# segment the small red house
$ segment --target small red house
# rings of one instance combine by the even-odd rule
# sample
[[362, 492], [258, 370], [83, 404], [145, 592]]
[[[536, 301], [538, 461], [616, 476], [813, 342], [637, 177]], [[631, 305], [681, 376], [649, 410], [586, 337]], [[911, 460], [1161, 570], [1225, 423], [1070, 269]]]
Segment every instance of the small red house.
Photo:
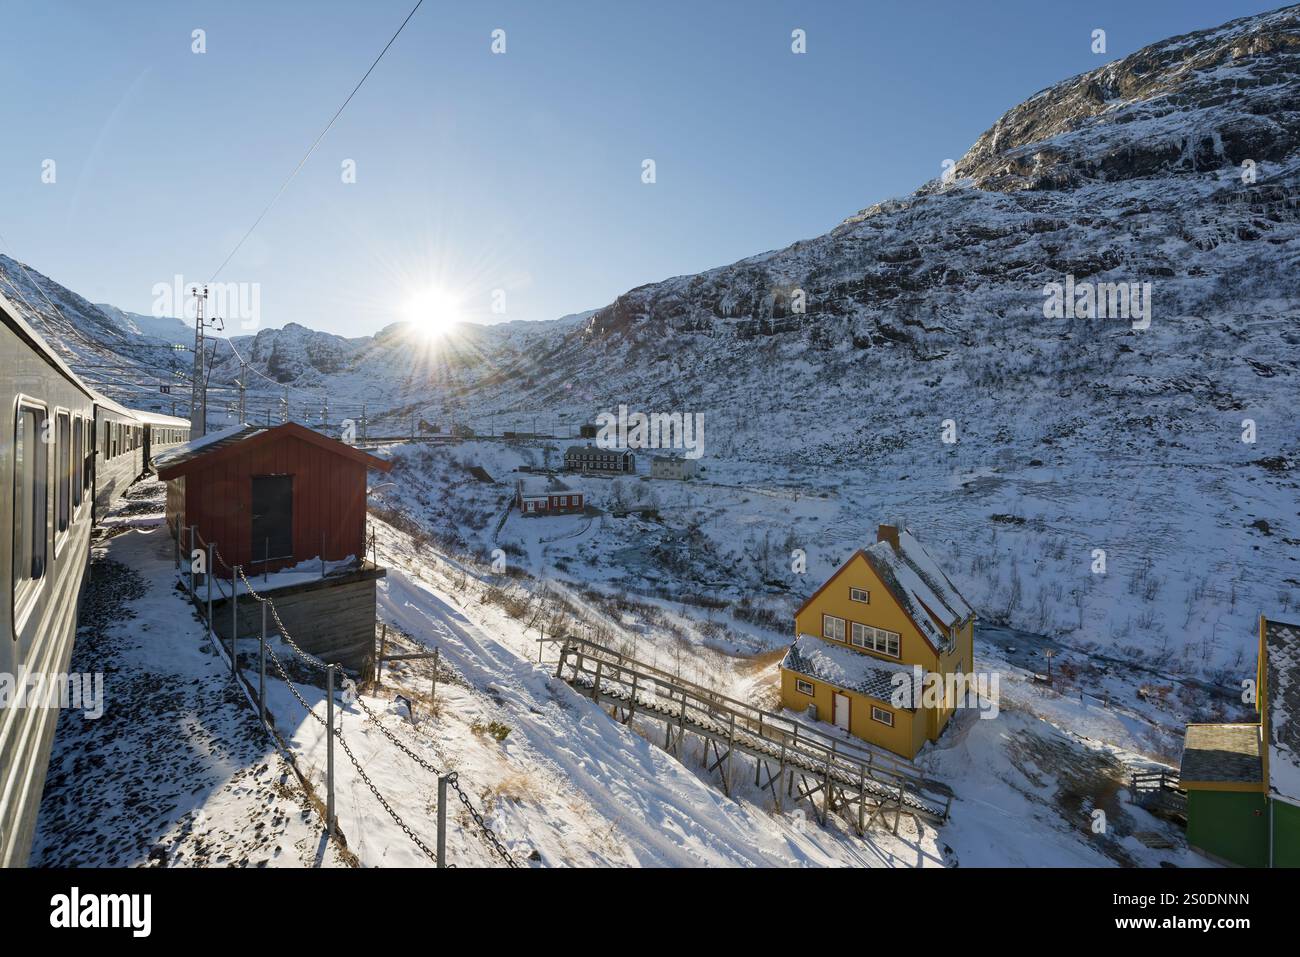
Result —
[[[167, 451], [155, 460], [158, 477], [168, 483], [166, 514], [170, 528], [195, 526], [202, 542], [215, 543], [226, 566], [242, 565], [248, 573], [262, 574], [314, 559], [335, 562], [352, 557], [360, 563], [365, 557], [367, 470], [373, 468], [387, 472], [392, 464], [291, 421], [275, 427], [248, 426], [210, 435]], [[212, 572], [223, 579], [231, 575], [219, 561]]]
[[523, 476], [516, 481], [517, 503], [521, 513], [526, 516], [579, 512], [583, 511], [585, 506], [583, 493], [573, 488], [551, 475], [534, 474]]

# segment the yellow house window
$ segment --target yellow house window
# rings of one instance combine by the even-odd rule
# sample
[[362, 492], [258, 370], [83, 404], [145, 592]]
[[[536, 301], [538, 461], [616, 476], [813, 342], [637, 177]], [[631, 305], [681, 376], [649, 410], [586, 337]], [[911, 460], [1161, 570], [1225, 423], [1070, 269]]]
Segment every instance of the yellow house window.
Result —
[[892, 727], [894, 724], [894, 717], [893, 713], [885, 709], [874, 706], [872, 708], [872, 719], [881, 723]]
[[845, 642], [845, 623], [844, 619], [829, 615], [823, 614], [823, 637], [829, 639], [841, 642]]
[[857, 647], [874, 651], [881, 654], [896, 658], [900, 656], [900, 636], [896, 633], [854, 622], [852, 627], [851, 644]]
[[865, 603], [869, 603], [869, 594], [867, 590], [854, 587], [850, 589], [850, 600], [856, 602]]
[[800, 693], [811, 696], [814, 695], [815, 690], [814, 685], [810, 682], [796, 679], [796, 690]]

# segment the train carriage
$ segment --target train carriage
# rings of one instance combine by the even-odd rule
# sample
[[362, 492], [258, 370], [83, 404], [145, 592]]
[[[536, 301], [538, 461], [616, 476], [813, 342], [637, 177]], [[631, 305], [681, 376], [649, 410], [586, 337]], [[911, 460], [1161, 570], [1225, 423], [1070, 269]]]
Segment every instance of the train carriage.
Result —
[[189, 420], [130, 409], [87, 387], [4, 297], [0, 295], [0, 395], [7, 405], [0, 448], [0, 509], [6, 541], [0, 543], [0, 579], [4, 580], [0, 609], [5, 625], [0, 641], [0, 679], [5, 689], [0, 700], [0, 866], [25, 865], [31, 846], [59, 712], [58, 707], [17, 696], [29, 676], [58, 677], [67, 673], [75, 639], [78, 599], [88, 564], [92, 523], [150, 466], [154, 453], [189, 440]]
[[154, 455], [189, 441], [189, 420], [168, 415], [136, 410], [135, 415], [143, 425], [144, 433], [143, 462], [146, 468], [152, 471]]
[[144, 470], [143, 429], [136, 413], [98, 393], [94, 393], [94, 440], [95, 464], [94, 509], [96, 518], [100, 517], [122, 493]]
[[94, 395], [20, 317], [10, 302], [0, 296], [0, 393], [6, 405], [5, 434], [0, 445], [0, 514], [4, 514], [7, 541], [0, 549], [0, 575], [4, 583], [0, 607], [6, 630], [0, 641], [0, 674], [10, 676], [10, 697], [0, 708], [0, 865], [24, 864], [29, 851], [59, 710], [16, 698], [19, 679], [31, 674], [58, 675], [67, 671], [75, 636], [78, 595], [86, 569], [92, 520]]

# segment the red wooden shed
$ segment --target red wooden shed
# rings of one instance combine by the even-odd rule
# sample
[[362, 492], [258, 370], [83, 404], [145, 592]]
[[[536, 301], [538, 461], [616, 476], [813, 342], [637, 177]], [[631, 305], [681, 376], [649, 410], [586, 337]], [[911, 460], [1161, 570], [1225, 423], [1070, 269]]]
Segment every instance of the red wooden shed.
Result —
[[[195, 526], [203, 542], [215, 543], [225, 564], [261, 574], [317, 558], [335, 562], [351, 557], [361, 561], [365, 554], [367, 469], [389, 470], [392, 464], [291, 421], [271, 428], [251, 426], [206, 437], [170, 450], [156, 461], [157, 476], [168, 483], [166, 518], [172, 528]], [[230, 572], [217, 561], [213, 574], [229, 578]]]

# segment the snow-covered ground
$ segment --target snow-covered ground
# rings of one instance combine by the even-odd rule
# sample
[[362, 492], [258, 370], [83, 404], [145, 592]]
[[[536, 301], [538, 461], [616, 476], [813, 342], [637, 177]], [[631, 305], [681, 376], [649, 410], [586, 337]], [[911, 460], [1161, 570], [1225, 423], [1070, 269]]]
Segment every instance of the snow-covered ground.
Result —
[[[335, 754], [337, 815], [347, 852], [323, 846], [320, 814], [261, 728], [246, 694], [230, 683], [228, 664], [179, 593], [156, 482], [133, 486], [126, 509], [136, 514], [96, 546], [103, 592], [91, 591], [75, 667], [106, 672], [107, 711], [100, 723], [66, 715], [60, 726], [34, 861], [53, 864], [293, 864], [427, 865], [432, 862], [392, 815], [429, 847], [435, 842], [436, 778], [425, 766], [456, 771], [464, 792], [523, 866], [934, 866], [1203, 863], [1184, 848], [1176, 828], [1131, 807], [1122, 781], [1141, 735], [1099, 705], [1040, 700], [1040, 691], [1024, 682], [1005, 692], [998, 721], [965, 716], [921, 761], [924, 769], [956, 790], [951, 822], [938, 829], [903, 818], [896, 834], [880, 822], [862, 839], [835, 816], [824, 829], [799, 805], [778, 814], [740, 765], [731, 798], [701, 766], [699, 745], [689, 741], [681, 760], [660, 749], [653, 725], [620, 723], [554, 675], [554, 650], [539, 643], [537, 608], [562, 598], [589, 627], [619, 628], [599, 604], [587, 603], [576, 589], [552, 593], [528, 575], [495, 575], [489, 566], [433, 548], [427, 539], [374, 518], [380, 556], [390, 569], [380, 584], [378, 616], [387, 626], [389, 653], [437, 649], [440, 655], [436, 704], [430, 700], [433, 663], [427, 659], [389, 663], [379, 687], [364, 686], [360, 696], [388, 735], [341, 689], [334, 704], [342, 738], [391, 811], [386, 810], [341, 747]], [[271, 664], [268, 709], [319, 801], [325, 794], [325, 696], [318, 672], [280, 641], [273, 647], [312, 716]], [[775, 659], [679, 643], [670, 632], [651, 626], [641, 631], [638, 648], [757, 702], [770, 693]], [[453, 795], [447, 858], [466, 867], [501, 863]], [[256, 647], [241, 649], [241, 667], [256, 687]], [[1152, 850], [1131, 835], [1159, 834], [1170, 849]], [[1093, 811], [1106, 811], [1108, 830], [1093, 834]]]
[[34, 866], [339, 866], [344, 860], [325, 840], [319, 819], [300, 788], [289, 764], [272, 748], [244, 698], [230, 681], [228, 670], [183, 597], [174, 588], [173, 549], [162, 523], [160, 486], [133, 487], [121, 511], [135, 513], [96, 542], [89, 583], [82, 597], [79, 631], [70, 670], [75, 673], [103, 673], [104, 711], [96, 720], [70, 710], [60, 715], [31, 861]]

